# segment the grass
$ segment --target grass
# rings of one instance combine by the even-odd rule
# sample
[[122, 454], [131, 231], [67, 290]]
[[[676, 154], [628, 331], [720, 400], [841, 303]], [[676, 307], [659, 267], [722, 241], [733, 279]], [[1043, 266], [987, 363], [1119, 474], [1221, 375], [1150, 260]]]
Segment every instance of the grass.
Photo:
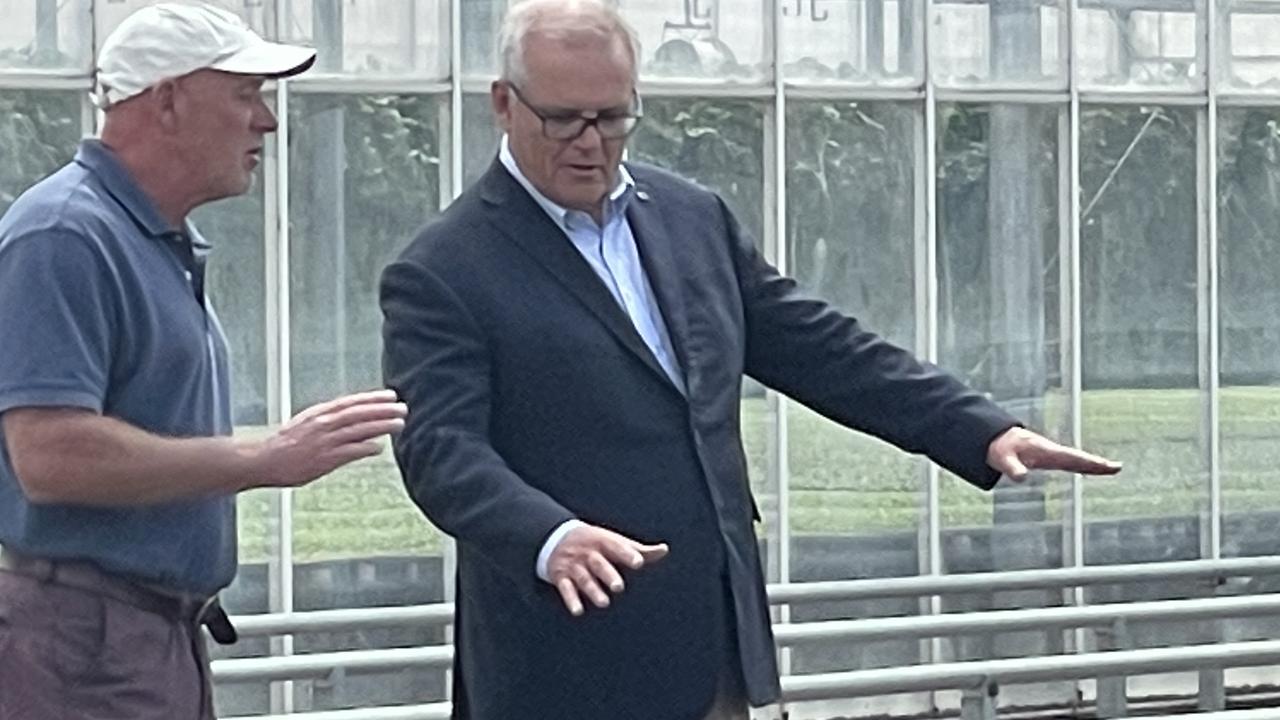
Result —
[[[1125, 462], [1125, 471], [1116, 478], [1085, 479], [1083, 487], [1084, 514], [1087, 519], [1181, 515], [1208, 510], [1209, 480], [1201, 394], [1194, 390], [1102, 390], [1085, 392], [1082, 405], [1083, 446]], [[920, 523], [925, 496], [924, 462], [876, 440], [846, 430], [791, 402], [787, 406], [790, 523], [793, 533], [867, 533], [914, 528]], [[296, 562], [349, 557], [434, 554], [440, 552], [442, 535], [424, 519], [405, 492], [389, 450], [380, 456], [349, 466], [293, 494], [293, 541]], [[1226, 512], [1280, 508], [1280, 387], [1223, 388], [1220, 399], [1223, 504]], [[240, 511], [242, 562], [263, 561], [271, 555], [279, 528], [275, 520], [280, 492], [261, 489], [242, 496]], [[743, 431], [754, 488], [766, 515], [779, 501], [767, 482], [770, 457], [768, 429], [774, 410], [761, 398], [743, 402]], [[986, 525], [992, 523], [992, 497], [944, 473], [939, 483], [943, 527]], [[1068, 478], [1051, 475], [1044, 484], [1046, 517], [1054, 521], [1069, 513], [1072, 491]], [[1065, 435], [1063, 398], [1048, 396], [1044, 412], [1050, 434]], [[265, 432], [265, 428], [244, 428], [246, 434]]]

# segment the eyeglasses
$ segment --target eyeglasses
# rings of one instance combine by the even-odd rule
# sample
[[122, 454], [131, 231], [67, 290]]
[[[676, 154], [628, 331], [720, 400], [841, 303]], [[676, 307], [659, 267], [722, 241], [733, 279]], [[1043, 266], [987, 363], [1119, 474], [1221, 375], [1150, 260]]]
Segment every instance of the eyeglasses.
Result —
[[627, 137], [634, 131], [643, 115], [640, 97], [633, 92], [631, 108], [621, 112], [615, 110], [595, 111], [552, 111], [540, 108], [528, 102], [520, 91], [513, 83], [506, 83], [518, 100], [542, 121], [543, 135], [549, 139], [563, 141], [575, 140], [589, 127], [594, 126], [603, 139], [619, 139]]

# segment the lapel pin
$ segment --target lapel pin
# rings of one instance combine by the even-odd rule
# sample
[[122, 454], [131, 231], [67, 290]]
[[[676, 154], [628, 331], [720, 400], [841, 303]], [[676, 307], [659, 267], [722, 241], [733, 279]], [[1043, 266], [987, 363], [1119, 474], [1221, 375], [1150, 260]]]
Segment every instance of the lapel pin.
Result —
[[650, 195], [645, 191], [639, 189], [636, 193], [636, 197], [641, 201], [647, 201], [650, 199]]

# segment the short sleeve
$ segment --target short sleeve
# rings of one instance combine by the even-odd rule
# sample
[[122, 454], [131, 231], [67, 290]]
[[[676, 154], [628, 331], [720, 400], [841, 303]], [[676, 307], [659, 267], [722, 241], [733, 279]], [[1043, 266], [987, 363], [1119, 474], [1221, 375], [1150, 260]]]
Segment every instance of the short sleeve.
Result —
[[10, 238], [0, 244], [0, 412], [23, 406], [76, 407], [102, 412], [109, 377], [114, 333], [115, 296], [106, 290], [112, 286], [107, 263], [100, 250], [85, 238], [65, 232], [47, 231]]

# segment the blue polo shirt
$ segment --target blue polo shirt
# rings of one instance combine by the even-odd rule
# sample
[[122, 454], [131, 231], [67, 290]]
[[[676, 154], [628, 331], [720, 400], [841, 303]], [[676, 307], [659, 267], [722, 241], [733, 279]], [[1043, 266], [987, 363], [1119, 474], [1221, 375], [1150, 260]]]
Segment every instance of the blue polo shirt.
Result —
[[[177, 230], [166, 222], [110, 149], [97, 140], [84, 140], [73, 161], [23, 194], [0, 220], [0, 413], [16, 407], [74, 407], [117, 418], [154, 434], [170, 437], [225, 436], [232, 430], [226, 342], [211, 305], [198, 301], [182, 253], [208, 248], [192, 226]], [[0, 426], [0, 545], [35, 556], [89, 560], [107, 571], [175, 590], [210, 594], [231, 583], [236, 567], [235, 510], [232, 495], [153, 505], [109, 507], [30, 503], [18, 484]]]

